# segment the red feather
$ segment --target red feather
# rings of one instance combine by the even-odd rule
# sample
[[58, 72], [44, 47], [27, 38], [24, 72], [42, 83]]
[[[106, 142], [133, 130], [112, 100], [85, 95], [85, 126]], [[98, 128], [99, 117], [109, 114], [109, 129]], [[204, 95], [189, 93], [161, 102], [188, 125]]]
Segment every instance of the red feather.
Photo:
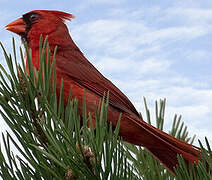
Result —
[[[32, 51], [33, 66], [39, 69], [39, 43], [40, 33], [44, 36], [48, 35], [48, 39], [52, 53], [56, 45], [58, 47], [58, 51], [56, 57], [57, 87], [57, 92], [59, 96], [61, 79], [63, 78], [64, 82], [64, 97], [65, 103], [67, 103], [70, 89], [72, 86], [72, 95], [78, 99], [79, 103], [79, 113], [82, 114], [83, 89], [85, 92], [86, 101], [88, 112], [94, 113], [94, 102], [98, 103], [103, 96], [105, 92], [109, 91], [110, 94], [108, 114], [108, 122], [111, 122], [115, 127], [119, 116], [122, 112], [122, 117], [120, 125], [120, 136], [122, 136], [124, 140], [134, 144], [146, 147], [155, 157], [174, 173], [174, 168], [178, 163], [177, 154], [181, 154], [184, 158], [186, 162], [198, 162], [198, 156], [200, 152], [198, 148], [175, 138], [152, 126], [144, 122], [135, 108], [126, 96], [110, 81], [101, 74], [85, 57], [73, 41], [68, 32], [68, 30], [64, 22], [66, 20], [71, 20], [74, 16], [74, 15], [58, 11], [38, 10], [27, 13], [29, 15], [35, 13], [40, 16], [29, 26], [22, 18], [15, 21], [6, 26], [7, 29], [19, 34], [23, 28], [24, 25], [29, 29], [26, 33], [28, 44]], [[17, 31], [14, 30], [14, 24], [17, 24]], [[93, 122], [95, 126], [95, 119], [93, 115]], [[23, 22], [22, 26], [19, 25]]]

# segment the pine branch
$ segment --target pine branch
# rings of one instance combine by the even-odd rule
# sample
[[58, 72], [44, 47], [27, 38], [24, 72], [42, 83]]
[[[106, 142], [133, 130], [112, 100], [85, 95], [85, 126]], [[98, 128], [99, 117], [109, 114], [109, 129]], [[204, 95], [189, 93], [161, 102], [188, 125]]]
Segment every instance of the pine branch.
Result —
[[[209, 143], [206, 138], [207, 151], [202, 147], [202, 156], [198, 165], [194, 164], [190, 165], [189, 172], [185, 167], [183, 159], [179, 156], [179, 165], [176, 169], [176, 176], [173, 175], [154, 159], [145, 148], [135, 146], [122, 141], [118, 135], [120, 124], [121, 114], [116, 129], [112, 131], [112, 126], [107, 123], [107, 115], [109, 94], [105, 96], [95, 112], [96, 128], [92, 127], [92, 120], [91, 116], [86, 110], [86, 101], [85, 96], [83, 102], [83, 115], [81, 118], [78, 113], [78, 101], [72, 98], [72, 91], [70, 88], [70, 94], [68, 103], [65, 107], [63, 100], [63, 83], [62, 81], [60, 97], [56, 96], [56, 74], [55, 67], [56, 63], [55, 59], [56, 49], [55, 49], [53, 61], [50, 61], [50, 54], [47, 39], [43, 41], [41, 36], [39, 70], [33, 69], [30, 50], [25, 46], [28, 62], [28, 73], [25, 67], [25, 63], [21, 47], [20, 50], [21, 64], [18, 63], [15, 47], [15, 43], [13, 39], [13, 56], [7, 53], [2, 44], [1, 44], [7, 65], [7, 67], [0, 66], [0, 103], [1, 107], [0, 112], [4, 120], [13, 132], [13, 135], [7, 132], [1, 135], [3, 138], [0, 145], [0, 176], [4, 179], [93, 179], [177, 179], [211, 179], [212, 169], [212, 154]], [[188, 134], [187, 128], [183, 123], [180, 116], [175, 115], [172, 127], [170, 134], [189, 143], [193, 143], [195, 136], [191, 138]], [[163, 129], [165, 118], [165, 100], [161, 100], [155, 103], [156, 120], [156, 124], [159, 129]], [[147, 120], [151, 125], [151, 113], [144, 98], [144, 103], [147, 115]], [[13, 144], [22, 157], [17, 156], [10, 149]], [[7, 152], [3, 155], [2, 147]], [[87, 122], [91, 122], [89, 128]]]
[[[1, 81], [0, 92], [2, 96], [0, 102], [2, 109], [0, 113], [17, 138], [20, 144], [18, 144], [10, 134], [3, 135], [3, 146], [6, 150], [9, 163], [4, 157], [1, 150], [0, 155], [1, 160], [0, 167], [0, 174], [3, 178], [12, 179], [72, 179], [76, 178], [85, 179], [138, 179], [134, 173], [133, 168], [128, 162], [123, 149], [123, 144], [118, 137], [119, 123], [115, 131], [112, 130], [112, 126], [106, 123], [107, 119], [108, 98], [102, 102], [98, 109], [96, 107], [96, 129], [91, 125], [88, 129], [87, 121], [92, 121], [91, 116], [86, 113], [85, 99], [84, 98], [83, 126], [80, 126], [80, 117], [78, 114], [78, 103], [76, 99], [72, 99], [70, 89], [70, 100], [65, 108], [62, 95], [63, 89], [63, 84], [61, 84], [61, 95], [58, 99], [56, 95], [56, 86], [55, 55], [51, 64], [49, 56], [49, 47], [46, 39], [40, 50], [40, 70], [33, 69], [30, 50], [26, 47], [26, 52], [28, 60], [28, 65], [29, 73], [27, 73], [24, 62], [22, 66], [17, 63], [13, 63], [12, 56], [7, 54], [4, 49], [5, 58], [8, 66], [9, 73], [2, 66], [0, 71]], [[23, 157], [14, 157], [10, 149], [10, 144], [14, 145]], [[52, 74], [53, 79], [51, 84]], [[23, 56], [21, 55], [23, 63]]]

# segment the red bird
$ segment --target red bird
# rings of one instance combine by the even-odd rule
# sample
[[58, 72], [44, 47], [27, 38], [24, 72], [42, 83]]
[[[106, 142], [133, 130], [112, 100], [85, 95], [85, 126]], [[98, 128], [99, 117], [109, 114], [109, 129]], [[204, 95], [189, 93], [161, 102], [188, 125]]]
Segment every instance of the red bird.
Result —
[[[65, 24], [65, 20], [72, 20], [75, 16], [71, 14], [59, 11], [43, 10], [35, 10], [25, 14], [20, 18], [12, 22], [6, 26], [6, 29], [20, 35], [23, 41], [27, 42], [30, 49], [32, 49], [32, 60], [33, 66], [39, 69], [39, 46], [40, 34], [44, 37], [48, 35], [48, 40], [52, 54], [56, 45], [58, 48], [56, 59], [57, 87], [57, 92], [59, 95], [61, 79], [64, 79], [64, 100], [66, 104], [68, 100], [69, 92], [72, 85], [72, 95], [78, 99], [79, 103], [79, 113], [82, 114], [83, 89], [85, 91], [86, 103], [88, 112], [94, 113], [94, 102], [98, 103], [103, 96], [105, 92], [109, 91], [110, 95], [108, 113], [108, 122], [111, 122], [113, 126], [116, 126], [119, 115], [122, 113], [122, 117], [120, 125], [120, 130], [119, 135], [126, 141], [133, 144], [146, 147], [153, 155], [156, 158], [167, 167], [170, 171], [174, 173], [174, 168], [178, 163], [177, 154], [181, 154], [184, 158], [186, 162], [198, 162], [198, 158], [199, 152], [196, 147], [175, 138], [150, 125], [143, 121], [139, 114], [133, 105], [125, 95], [109, 80], [102, 75], [86, 58], [73, 41]], [[95, 126], [95, 119], [93, 115], [93, 122]]]

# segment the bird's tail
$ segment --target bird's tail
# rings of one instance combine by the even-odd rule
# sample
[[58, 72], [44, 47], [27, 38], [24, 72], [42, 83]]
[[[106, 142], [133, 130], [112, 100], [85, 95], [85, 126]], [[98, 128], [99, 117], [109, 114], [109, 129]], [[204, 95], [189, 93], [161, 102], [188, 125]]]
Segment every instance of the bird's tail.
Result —
[[189, 162], [195, 163], [194, 162], [198, 163], [198, 159], [200, 151], [199, 148], [196, 147], [183, 141], [179, 140], [152, 126], [146, 123], [138, 118], [134, 116], [128, 115], [124, 115], [121, 120], [120, 133], [124, 140], [136, 145], [143, 146], [149, 150], [152, 155], [162, 163], [173, 173], [174, 173], [174, 168], [178, 163], [177, 154], [181, 154], [187, 164]]

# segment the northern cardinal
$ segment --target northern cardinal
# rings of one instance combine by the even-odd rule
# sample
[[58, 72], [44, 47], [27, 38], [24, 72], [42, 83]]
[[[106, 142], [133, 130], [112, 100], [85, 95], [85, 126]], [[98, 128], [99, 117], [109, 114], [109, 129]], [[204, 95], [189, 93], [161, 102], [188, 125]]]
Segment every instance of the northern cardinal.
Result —
[[[6, 26], [6, 29], [20, 35], [23, 41], [27, 42], [28, 46], [32, 51], [32, 60], [33, 66], [39, 69], [39, 43], [41, 33], [44, 37], [48, 35], [48, 39], [52, 57], [55, 46], [58, 47], [56, 58], [57, 88], [58, 95], [60, 91], [61, 79], [64, 81], [64, 102], [67, 103], [70, 89], [72, 86], [72, 93], [73, 97], [77, 98], [79, 103], [79, 113], [82, 114], [83, 91], [85, 90], [86, 103], [88, 112], [94, 113], [94, 102], [98, 103], [105, 93], [109, 91], [110, 95], [108, 113], [108, 120], [115, 128], [120, 113], [122, 113], [119, 135], [126, 141], [136, 145], [143, 146], [149, 150], [151, 154], [167, 167], [174, 174], [174, 168], [178, 163], [177, 154], [181, 154], [186, 162], [198, 163], [199, 149], [187, 143], [177, 139], [146, 123], [143, 120], [131, 102], [113, 83], [102, 75], [86, 58], [73, 41], [65, 24], [65, 20], [72, 20], [75, 16], [71, 14], [63, 12], [50, 10], [34, 10], [25, 14], [20, 18], [12, 22]], [[93, 114], [93, 123], [95, 127], [95, 119]]]

